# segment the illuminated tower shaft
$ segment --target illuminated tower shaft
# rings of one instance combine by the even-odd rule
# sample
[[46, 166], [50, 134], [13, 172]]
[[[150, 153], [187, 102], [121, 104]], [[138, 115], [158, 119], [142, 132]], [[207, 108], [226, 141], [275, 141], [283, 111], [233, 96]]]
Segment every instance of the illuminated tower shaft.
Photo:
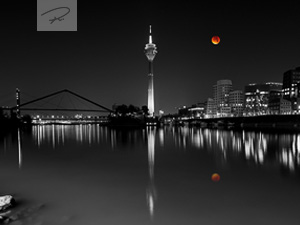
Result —
[[152, 41], [151, 28], [151, 24], [150, 27], [149, 42], [145, 47], [145, 54], [149, 62], [148, 84], [148, 102], [149, 116], [153, 117], [154, 115], [154, 90], [153, 71], [153, 61], [157, 52], [156, 47], [156, 46]]
[[153, 71], [153, 61], [149, 61], [149, 66], [148, 83], [148, 102], [149, 116], [154, 116], [154, 88]]

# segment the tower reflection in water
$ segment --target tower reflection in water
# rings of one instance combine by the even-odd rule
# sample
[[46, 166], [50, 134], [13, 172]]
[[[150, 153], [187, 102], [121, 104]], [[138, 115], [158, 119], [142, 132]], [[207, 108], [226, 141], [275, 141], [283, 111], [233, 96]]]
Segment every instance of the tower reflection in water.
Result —
[[157, 192], [155, 186], [154, 177], [154, 173], [155, 153], [155, 140], [156, 128], [154, 127], [148, 127], [147, 129], [148, 149], [148, 158], [149, 178], [149, 183], [147, 188], [146, 191], [147, 204], [148, 206], [151, 219], [153, 219], [154, 215], [154, 211], [155, 203], [157, 199]]
[[21, 139], [20, 129], [19, 127], [17, 131], [18, 132], [17, 136], [18, 134], [18, 159], [19, 167], [21, 170], [22, 166], [22, 149], [21, 142], [22, 144]]

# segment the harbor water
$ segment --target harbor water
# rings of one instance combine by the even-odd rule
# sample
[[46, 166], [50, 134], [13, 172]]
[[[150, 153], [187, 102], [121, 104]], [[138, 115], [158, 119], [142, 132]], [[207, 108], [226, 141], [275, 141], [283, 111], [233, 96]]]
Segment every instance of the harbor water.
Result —
[[[18, 204], [8, 212], [7, 216], [13, 216], [14, 220], [11, 224], [39, 225], [44, 224], [100, 225], [131, 225], [140, 224], [188, 225], [241, 224], [245, 225], [262, 224], [298, 224], [300, 220], [299, 210], [300, 206], [300, 134], [292, 133], [274, 133], [209, 129], [190, 127], [172, 127], [136, 129], [114, 129], [97, 125], [40, 125], [24, 130], [20, 129], [0, 136], [0, 195], [12, 194]], [[211, 180], [214, 173], [220, 174], [220, 181]]]

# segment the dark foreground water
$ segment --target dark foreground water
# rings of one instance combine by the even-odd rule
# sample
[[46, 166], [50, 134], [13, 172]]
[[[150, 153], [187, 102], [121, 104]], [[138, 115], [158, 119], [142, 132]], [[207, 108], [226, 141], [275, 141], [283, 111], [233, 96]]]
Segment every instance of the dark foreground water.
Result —
[[[272, 134], [257, 132], [212, 130], [206, 129], [182, 127], [168, 127], [160, 129], [118, 130], [93, 125], [59, 126], [34, 126], [31, 131], [17, 131], [0, 138], [0, 195], [9, 194], [14, 195], [19, 204], [10, 213], [18, 218], [11, 224], [39, 225], [44, 224], [101, 225], [139, 225], [148, 224], [181, 225], [186, 224], [190, 225], [239, 224], [247, 225], [262, 224], [299, 224], [300, 218], [300, 152], [300, 134]], [[219, 173], [221, 178], [219, 182], [214, 182], [210, 179], [213, 173]]]

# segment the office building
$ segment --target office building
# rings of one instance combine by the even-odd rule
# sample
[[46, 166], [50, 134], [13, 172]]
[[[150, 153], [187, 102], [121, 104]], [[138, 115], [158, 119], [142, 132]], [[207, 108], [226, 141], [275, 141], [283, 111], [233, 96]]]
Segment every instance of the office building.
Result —
[[299, 109], [300, 103], [299, 99], [300, 97], [300, 67], [297, 67], [297, 68], [290, 70], [286, 71], [283, 76], [283, 84], [282, 88], [283, 92], [283, 98], [287, 100], [291, 101], [292, 109], [293, 113], [297, 112]]
[[225, 117], [230, 116], [229, 96], [229, 94], [232, 90], [232, 81], [230, 80], [219, 80], [216, 85], [213, 86], [214, 99], [216, 108], [216, 113], [217, 117]]
[[244, 98], [243, 91], [239, 90], [234, 90], [229, 93], [229, 105], [231, 109], [231, 115], [234, 116], [241, 116], [243, 115], [244, 103]]
[[244, 95], [245, 95], [244, 106], [245, 104], [244, 111], [244, 115], [247, 116], [265, 115], [268, 114], [269, 94], [271, 90], [275, 90], [280, 91], [282, 90], [282, 83], [269, 82], [267, 83], [259, 84], [253, 83], [255, 84], [249, 84], [245, 86]]

